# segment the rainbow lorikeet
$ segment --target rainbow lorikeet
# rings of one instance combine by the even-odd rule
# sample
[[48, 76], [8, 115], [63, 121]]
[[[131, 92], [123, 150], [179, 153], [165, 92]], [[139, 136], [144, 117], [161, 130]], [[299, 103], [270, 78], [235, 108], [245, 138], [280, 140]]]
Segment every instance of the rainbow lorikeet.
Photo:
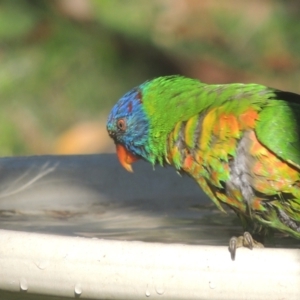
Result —
[[295, 238], [300, 238], [300, 95], [274, 89], [259, 84], [206, 84], [194, 79], [177, 76], [167, 76], [157, 78], [146, 82], [126, 93], [114, 106], [108, 118], [107, 127], [108, 132], [115, 142], [119, 160], [128, 171], [132, 171], [131, 163], [141, 158], [153, 164], [170, 164], [178, 170], [192, 176], [221, 211], [224, 204], [234, 210], [241, 219], [245, 232], [243, 237], [231, 238], [229, 244], [232, 259], [234, 259], [237, 247], [244, 246], [252, 247], [261, 245], [253, 240], [251, 234], [263, 236], [272, 228], [288, 234]]

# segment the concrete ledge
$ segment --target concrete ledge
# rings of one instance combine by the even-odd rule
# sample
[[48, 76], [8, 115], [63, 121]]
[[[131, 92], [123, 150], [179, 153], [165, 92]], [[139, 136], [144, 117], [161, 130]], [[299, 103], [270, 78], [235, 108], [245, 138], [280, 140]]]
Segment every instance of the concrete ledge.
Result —
[[[238, 299], [300, 299], [300, 249], [238, 249], [236, 261], [232, 262], [226, 245], [230, 236], [240, 234], [242, 229], [233, 214], [223, 214], [214, 207], [191, 178], [178, 176], [172, 168], [157, 168], [154, 173], [150, 164], [139, 162], [134, 165], [135, 174], [130, 174], [121, 168], [115, 155], [88, 155], [84, 156], [45, 156], [0, 158], [0, 260], [0, 299], [67, 299], [71, 298], [92, 299]], [[289, 238], [275, 238], [271, 247], [300, 248], [299, 241]]]

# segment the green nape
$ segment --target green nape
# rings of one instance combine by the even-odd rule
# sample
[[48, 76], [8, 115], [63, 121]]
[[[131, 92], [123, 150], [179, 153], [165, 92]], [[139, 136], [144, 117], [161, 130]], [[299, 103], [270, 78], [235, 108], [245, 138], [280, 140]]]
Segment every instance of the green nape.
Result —
[[[149, 133], [149, 152], [152, 156], [147, 159], [154, 165], [156, 162], [163, 163], [167, 153], [167, 139], [168, 135], [174, 128], [177, 123], [181, 121], [185, 121], [198, 114], [208, 109], [224, 105], [224, 112], [233, 112], [237, 114], [241, 111], [250, 106], [257, 111], [261, 110], [261, 105], [267, 101], [269, 97], [274, 96], [274, 90], [258, 84], [222, 84], [210, 85], [203, 83], [198, 80], [179, 76], [168, 76], [164, 77], [159, 77], [151, 81], [145, 82], [140, 86], [144, 110], [149, 119], [150, 126]], [[239, 106], [234, 100], [239, 100]]]

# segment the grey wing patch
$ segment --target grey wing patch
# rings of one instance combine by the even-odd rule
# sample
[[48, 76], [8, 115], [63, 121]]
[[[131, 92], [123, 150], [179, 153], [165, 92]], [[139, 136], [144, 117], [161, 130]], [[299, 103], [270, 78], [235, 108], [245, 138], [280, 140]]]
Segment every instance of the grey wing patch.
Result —
[[280, 221], [288, 227], [297, 232], [300, 232], [300, 224], [291, 219], [284, 211], [279, 209], [277, 212], [278, 218], [279, 216]]
[[241, 193], [247, 204], [248, 208], [251, 206], [252, 200], [254, 196], [254, 191], [251, 184], [253, 180], [250, 171], [250, 166], [253, 159], [248, 151], [250, 142], [249, 136], [249, 132], [245, 132], [243, 136], [238, 143], [235, 158], [229, 161], [230, 175], [230, 179], [226, 183], [226, 192], [229, 193], [233, 190], [239, 190]]

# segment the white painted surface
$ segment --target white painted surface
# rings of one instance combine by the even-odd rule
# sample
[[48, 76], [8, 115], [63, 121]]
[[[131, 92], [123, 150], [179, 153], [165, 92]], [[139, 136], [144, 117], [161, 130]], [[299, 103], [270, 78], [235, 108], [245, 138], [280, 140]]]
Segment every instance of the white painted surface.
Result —
[[30, 294], [49, 295], [74, 298], [76, 294], [82, 299], [234, 299], [285, 299], [294, 300], [299, 299], [300, 291], [300, 250], [284, 249], [239, 249], [238, 258], [235, 262], [230, 260], [227, 247], [192, 246], [176, 244], [171, 245], [155, 243], [112, 241], [17, 232], [0, 230], [0, 290], [13, 291], [21, 295]]

